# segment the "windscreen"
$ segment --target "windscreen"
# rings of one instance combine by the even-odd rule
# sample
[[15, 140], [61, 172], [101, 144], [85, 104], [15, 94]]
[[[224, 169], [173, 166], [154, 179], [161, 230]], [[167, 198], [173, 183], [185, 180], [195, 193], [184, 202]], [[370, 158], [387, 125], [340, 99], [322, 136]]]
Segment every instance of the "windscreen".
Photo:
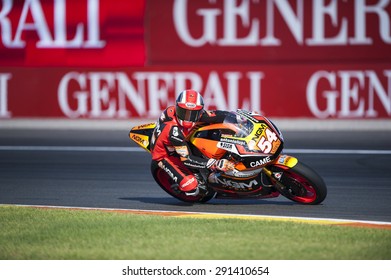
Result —
[[244, 117], [236, 113], [232, 112], [224, 118], [224, 123], [234, 124], [236, 128], [237, 126], [237, 131], [235, 135], [233, 136], [243, 138], [248, 136], [252, 132], [253, 128], [253, 123]]

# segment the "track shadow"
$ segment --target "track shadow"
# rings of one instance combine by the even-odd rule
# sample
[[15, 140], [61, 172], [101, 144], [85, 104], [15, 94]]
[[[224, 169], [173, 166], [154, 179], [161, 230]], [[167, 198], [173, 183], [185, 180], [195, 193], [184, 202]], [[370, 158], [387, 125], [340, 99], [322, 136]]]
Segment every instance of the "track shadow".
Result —
[[148, 204], [160, 204], [164, 205], [183, 206], [189, 206], [193, 205], [192, 203], [188, 203], [180, 201], [174, 198], [166, 197], [121, 197], [118, 199], [122, 200], [137, 201]]
[[157, 204], [179, 206], [191, 206], [195, 204], [202, 205], [262, 205], [277, 205], [284, 206], [295, 205], [299, 205], [292, 201], [286, 200], [288, 201], [282, 201], [271, 198], [272, 199], [257, 199], [259, 200], [253, 199], [213, 199], [205, 203], [188, 203], [180, 201], [174, 198], [168, 197], [121, 197], [117, 199], [124, 200], [137, 201], [148, 204]]

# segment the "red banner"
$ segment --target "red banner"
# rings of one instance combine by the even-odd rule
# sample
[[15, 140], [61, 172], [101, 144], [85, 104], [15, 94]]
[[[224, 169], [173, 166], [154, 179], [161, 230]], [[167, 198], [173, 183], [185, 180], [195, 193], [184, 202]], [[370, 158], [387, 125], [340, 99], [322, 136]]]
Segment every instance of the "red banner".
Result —
[[102, 69], [46, 68], [42, 69], [28, 68], [0, 68], [0, 118], [21, 117], [111, 118], [158, 117], [163, 109], [173, 104], [177, 93], [187, 88], [194, 88], [203, 94], [207, 109], [233, 110], [240, 108], [257, 111], [271, 117], [355, 118], [391, 118], [391, 68], [389, 64], [367, 64], [351, 66], [335, 64], [309, 65], [300, 65], [255, 66], [233, 66], [159, 67]]
[[270, 117], [356, 118], [391, 118], [391, 0], [269, 0], [265, 1], [245, 0], [117, 0], [26, 0], [22, 1], [2, 0], [0, 6], [0, 118], [25, 117], [107, 118], [157, 117], [165, 107], [174, 103], [176, 94], [187, 88], [194, 88], [203, 94], [208, 109], [232, 110], [240, 108], [258, 111]]
[[144, 0], [118, 0], [114, 1], [106, 0], [79, 0], [75, 1], [57, 0], [33, 0], [17, 1], [5, 0], [0, 2], [0, 66], [98, 66], [102, 67], [109, 66], [143, 66], [145, 61], [144, 28], [144, 13], [145, 5]]
[[329, 0], [275, 0], [271, 1], [229, 0], [214, 1], [204, 0], [170, 0], [166, 1], [149, 0], [147, 16], [149, 45], [147, 57], [149, 64], [190, 63], [227, 63], [250, 64], [270, 62], [291, 62], [300, 63], [304, 61], [314, 63], [321, 61], [369, 62], [374, 60], [391, 62], [391, 0], [370, 0], [366, 1], [352, 0], [345, 1]]

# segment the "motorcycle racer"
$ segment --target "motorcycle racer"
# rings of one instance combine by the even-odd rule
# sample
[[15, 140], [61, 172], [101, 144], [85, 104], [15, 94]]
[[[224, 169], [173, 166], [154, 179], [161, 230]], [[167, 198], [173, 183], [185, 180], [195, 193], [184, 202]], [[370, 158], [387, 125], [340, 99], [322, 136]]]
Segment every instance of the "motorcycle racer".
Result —
[[188, 168], [202, 169], [206, 168], [215, 171], [225, 171], [234, 169], [233, 163], [225, 159], [216, 160], [212, 158], [207, 159], [193, 155], [186, 138], [196, 125], [202, 123], [218, 123], [223, 121], [226, 116], [226, 112], [222, 111], [205, 111], [203, 98], [200, 93], [192, 89], [188, 89], [181, 92], [177, 97], [175, 106], [169, 106], [162, 112], [152, 136], [151, 145], [151, 153], [152, 157], [151, 168], [152, 173], [156, 168], [160, 168], [165, 171], [170, 178], [175, 182], [172, 187], [184, 192], [188, 195], [197, 195], [199, 192], [198, 180]]

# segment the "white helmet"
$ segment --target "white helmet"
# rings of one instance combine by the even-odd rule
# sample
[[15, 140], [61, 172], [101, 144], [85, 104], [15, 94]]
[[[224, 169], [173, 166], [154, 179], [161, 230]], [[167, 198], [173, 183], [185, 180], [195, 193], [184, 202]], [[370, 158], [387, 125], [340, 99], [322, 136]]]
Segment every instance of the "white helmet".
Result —
[[186, 128], [190, 128], [194, 126], [196, 122], [200, 119], [203, 111], [204, 105], [203, 99], [200, 93], [194, 90], [183, 90], [179, 95], [176, 101], [176, 116], [179, 123], [182, 127]]

